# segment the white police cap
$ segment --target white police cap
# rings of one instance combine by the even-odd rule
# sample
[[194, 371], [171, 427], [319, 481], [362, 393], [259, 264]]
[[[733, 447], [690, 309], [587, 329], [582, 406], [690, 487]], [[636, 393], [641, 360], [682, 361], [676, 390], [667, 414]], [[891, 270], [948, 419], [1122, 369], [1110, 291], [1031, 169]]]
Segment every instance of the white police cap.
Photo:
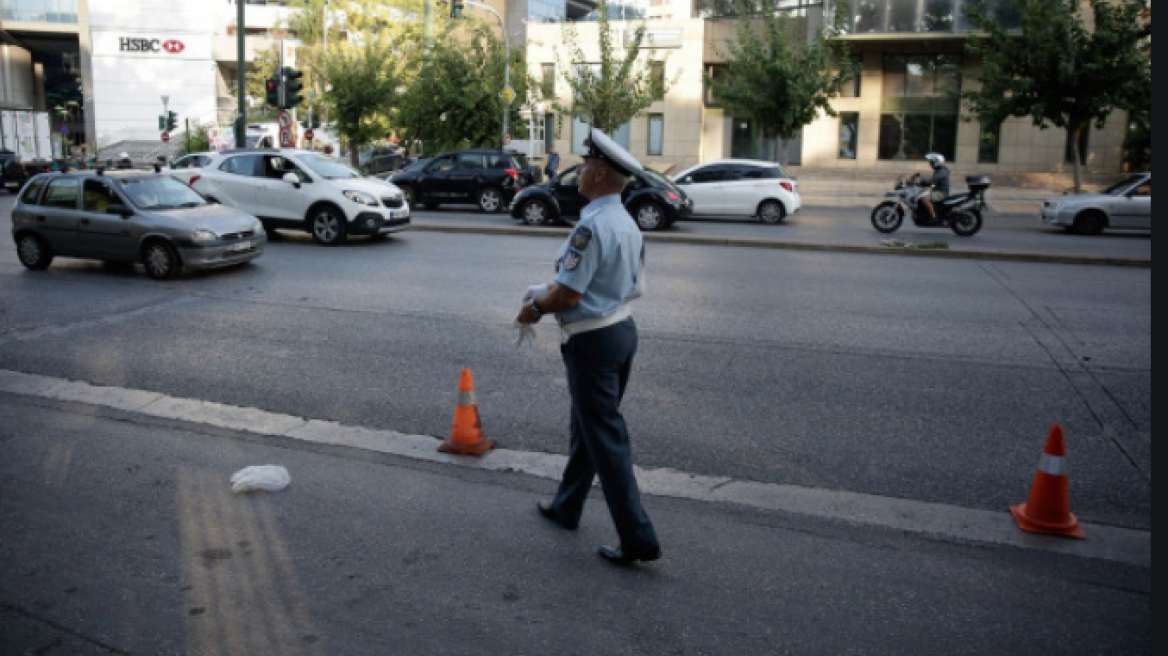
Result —
[[599, 158], [626, 176], [631, 176], [634, 172], [643, 170], [643, 165], [623, 147], [597, 128], [591, 128], [589, 137], [586, 144], [590, 150], [582, 157], [589, 158]]

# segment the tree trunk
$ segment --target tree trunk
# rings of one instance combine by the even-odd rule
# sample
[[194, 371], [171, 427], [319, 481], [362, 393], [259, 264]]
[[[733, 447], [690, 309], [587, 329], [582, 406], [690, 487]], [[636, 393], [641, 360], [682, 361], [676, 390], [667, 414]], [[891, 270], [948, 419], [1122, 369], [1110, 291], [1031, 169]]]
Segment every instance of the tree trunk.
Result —
[[1082, 127], [1075, 127], [1071, 132], [1071, 146], [1073, 161], [1073, 191], [1077, 194], [1081, 192], [1082, 184], [1081, 157], [1079, 145], [1082, 132]]

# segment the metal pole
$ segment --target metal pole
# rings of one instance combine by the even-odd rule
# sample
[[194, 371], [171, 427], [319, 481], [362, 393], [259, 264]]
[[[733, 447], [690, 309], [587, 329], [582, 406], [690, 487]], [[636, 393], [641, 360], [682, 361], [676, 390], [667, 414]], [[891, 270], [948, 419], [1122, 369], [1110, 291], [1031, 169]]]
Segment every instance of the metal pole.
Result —
[[245, 70], [246, 66], [245, 47], [245, 0], [236, 0], [237, 8], [236, 30], [237, 36], [237, 91], [238, 103], [237, 116], [234, 129], [236, 146], [240, 148], [246, 147], [246, 111]]

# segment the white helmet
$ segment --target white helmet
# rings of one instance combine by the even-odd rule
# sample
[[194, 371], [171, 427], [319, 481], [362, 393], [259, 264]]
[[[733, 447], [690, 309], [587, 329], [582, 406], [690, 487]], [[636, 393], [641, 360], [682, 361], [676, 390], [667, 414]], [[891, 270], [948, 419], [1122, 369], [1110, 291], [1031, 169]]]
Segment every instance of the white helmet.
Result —
[[934, 167], [944, 165], [945, 159], [942, 154], [936, 153], [930, 153], [925, 155], [925, 159]]

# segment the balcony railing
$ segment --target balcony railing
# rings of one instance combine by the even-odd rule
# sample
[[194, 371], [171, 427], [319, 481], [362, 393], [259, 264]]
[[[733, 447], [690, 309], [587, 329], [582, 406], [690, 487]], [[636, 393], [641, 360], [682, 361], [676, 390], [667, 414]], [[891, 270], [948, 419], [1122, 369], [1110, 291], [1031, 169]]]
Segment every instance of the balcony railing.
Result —
[[1016, 0], [847, 0], [825, 0], [825, 16], [831, 16], [837, 5], [847, 5], [851, 9], [845, 20], [844, 31], [846, 35], [913, 34], [951, 34], [967, 32], [975, 29], [966, 16], [965, 11], [967, 7], [975, 6], [1008, 29], [1017, 29], [1020, 23], [1019, 4]]

